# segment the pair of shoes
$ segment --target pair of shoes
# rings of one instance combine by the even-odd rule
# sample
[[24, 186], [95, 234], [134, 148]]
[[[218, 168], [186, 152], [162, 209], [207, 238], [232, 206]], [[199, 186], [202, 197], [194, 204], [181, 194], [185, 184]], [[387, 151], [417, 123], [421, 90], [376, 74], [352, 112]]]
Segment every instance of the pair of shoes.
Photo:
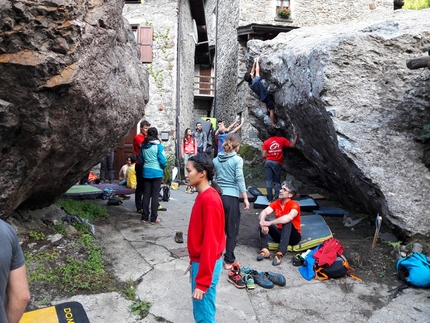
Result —
[[255, 289], [255, 285], [253, 277], [251, 274], [242, 274], [242, 279], [245, 283], [248, 290], [252, 290]]
[[177, 229], [175, 236], [175, 242], [179, 243], [183, 243], [184, 242], [183, 239], [183, 235], [182, 231], [178, 230]]
[[143, 216], [142, 215], [141, 220], [142, 223], [147, 222], [149, 221], [149, 217], [145, 217]]
[[193, 191], [192, 187], [188, 186], [186, 190], [185, 191], [186, 193], [191, 194], [193, 193]]
[[276, 252], [275, 256], [272, 262], [272, 264], [273, 266], [277, 266], [281, 264], [283, 255], [283, 253], [278, 251], [279, 252]]
[[264, 272], [263, 274], [271, 281], [275, 284], [280, 286], [284, 286], [286, 285], [286, 281], [285, 277], [281, 274], [276, 273], [272, 272]]
[[143, 213], [143, 209], [137, 209], [136, 213]]
[[253, 270], [251, 273], [255, 283], [256, 283], [260, 286], [267, 289], [270, 289], [274, 287], [274, 283], [265, 275], [261, 272], [257, 272], [256, 270]]
[[168, 210], [160, 205], [158, 207], [158, 211], [166, 211]]
[[266, 258], [270, 258], [270, 253], [268, 249], [266, 248], [262, 248], [264, 249], [261, 249], [260, 253], [257, 257], [257, 261], [260, 261]]
[[238, 263], [234, 263], [231, 265], [231, 269], [229, 273], [228, 272], [228, 276], [227, 280], [239, 289], [242, 289], [246, 287], [246, 283], [243, 281], [242, 276], [240, 273], [240, 266]]

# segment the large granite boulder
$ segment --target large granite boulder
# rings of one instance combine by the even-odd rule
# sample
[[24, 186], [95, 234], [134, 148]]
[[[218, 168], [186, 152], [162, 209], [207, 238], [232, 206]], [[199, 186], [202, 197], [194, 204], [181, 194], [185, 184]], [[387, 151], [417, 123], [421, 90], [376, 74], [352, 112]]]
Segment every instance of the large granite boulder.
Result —
[[109, 147], [115, 147], [137, 123], [148, 100], [148, 74], [139, 61], [139, 51], [130, 27], [122, 16], [123, 1], [110, 0], [106, 1], [90, 0], [77, 2], [72, 0], [45, 0], [12, 1], [2, 0], [0, 4], [0, 161], [0, 217], [4, 218], [19, 206], [31, 208], [37, 208], [49, 205], [105, 156]]
[[[296, 149], [288, 151], [284, 166], [290, 174], [302, 181], [315, 183], [336, 193], [343, 203], [351, 207], [358, 207], [374, 217], [378, 213], [396, 229], [399, 237], [417, 233], [426, 234], [430, 232], [430, 174], [423, 162], [424, 145], [419, 137], [423, 134], [423, 126], [430, 123], [430, 69], [408, 70], [405, 60], [426, 55], [420, 49], [430, 45], [430, 9], [418, 11], [397, 10], [391, 18], [377, 21], [358, 21], [332, 26], [319, 26], [299, 29], [280, 35], [273, 40], [265, 42], [254, 40], [248, 42], [248, 61], [250, 65], [255, 57], [260, 57], [261, 74], [276, 102], [276, 115], [291, 139], [294, 128], [301, 135]], [[246, 103], [250, 108], [263, 140], [268, 121], [258, 101], [250, 96]]]

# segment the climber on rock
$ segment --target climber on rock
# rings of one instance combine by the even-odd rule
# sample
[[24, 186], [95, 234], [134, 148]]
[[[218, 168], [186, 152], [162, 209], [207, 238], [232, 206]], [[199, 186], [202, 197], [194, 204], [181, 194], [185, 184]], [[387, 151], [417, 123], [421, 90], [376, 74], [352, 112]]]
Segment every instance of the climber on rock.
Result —
[[270, 117], [271, 121], [271, 125], [275, 127], [274, 114], [274, 103], [271, 96], [267, 91], [263, 84], [260, 81], [260, 69], [258, 59], [255, 59], [252, 68], [250, 72], [245, 72], [244, 80], [248, 82], [248, 85], [252, 91], [256, 93], [258, 97], [261, 102], [265, 103], [266, 107], [267, 113]]

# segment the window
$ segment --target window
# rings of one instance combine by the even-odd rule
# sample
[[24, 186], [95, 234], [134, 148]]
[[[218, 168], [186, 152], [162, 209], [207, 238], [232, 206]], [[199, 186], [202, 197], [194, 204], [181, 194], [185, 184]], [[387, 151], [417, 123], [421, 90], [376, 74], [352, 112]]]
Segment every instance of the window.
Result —
[[144, 63], [151, 63], [152, 61], [152, 49], [153, 31], [153, 27], [151, 26], [138, 26], [137, 31], [137, 42], [140, 47], [140, 61]]

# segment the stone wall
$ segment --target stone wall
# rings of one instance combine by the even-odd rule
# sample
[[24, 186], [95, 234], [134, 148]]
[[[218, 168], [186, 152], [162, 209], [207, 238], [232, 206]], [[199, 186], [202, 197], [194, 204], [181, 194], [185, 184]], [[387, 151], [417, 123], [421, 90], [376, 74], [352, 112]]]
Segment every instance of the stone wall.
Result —
[[226, 124], [232, 123], [236, 117], [236, 113], [242, 111], [244, 107], [238, 105], [236, 90], [237, 79], [238, 51], [237, 33], [236, 28], [238, 23], [239, 7], [239, 0], [231, 1], [220, 1], [218, 11], [218, 38], [217, 43], [216, 66], [217, 71], [216, 78], [216, 97], [215, 116], [219, 119], [224, 120]]
[[169, 131], [171, 135], [169, 139], [165, 144], [166, 154], [174, 153], [174, 142], [176, 127], [176, 81], [177, 75], [176, 71], [177, 43], [178, 36], [177, 31], [178, 9], [178, 2], [170, 0], [146, 0], [140, 4], [124, 4], [123, 14], [130, 24], [150, 25], [153, 26], [153, 60], [151, 64], [143, 63], [149, 73], [150, 88], [149, 90], [150, 96], [149, 101], [145, 109], [145, 119], [149, 121], [151, 125], [157, 128], [159, 132], [164, 131]]
[[290, 19], [281, 19], [276, 16], [276, 0], [241, 0], [240, 5], [240, 18], [239, 25], [242, 26], [253, 24], [290, 25], [299, 27], [316, 25], [317, 24], [332, 24], [355, 19], [366, 18], [375, 11], [391, 15], [394, 9], [392, 0], [367, 1], [363, 0], [290, 0], [290, 4], [291, 14]]
[[180, 122], [179, 137], [182, 138], [184, 134], [185, 129], [189, 127], [193, 129], [196, 111], [194, 105], [194, 74], [195, 64], [194, 60], [195, 50], [195, 43], [191, 35], [193, 30], [192, 27], [192, 20], [189, 2], [187, 1], [182, 1], [182, 20], [181, 29], [180, 52], [180, 91]]

